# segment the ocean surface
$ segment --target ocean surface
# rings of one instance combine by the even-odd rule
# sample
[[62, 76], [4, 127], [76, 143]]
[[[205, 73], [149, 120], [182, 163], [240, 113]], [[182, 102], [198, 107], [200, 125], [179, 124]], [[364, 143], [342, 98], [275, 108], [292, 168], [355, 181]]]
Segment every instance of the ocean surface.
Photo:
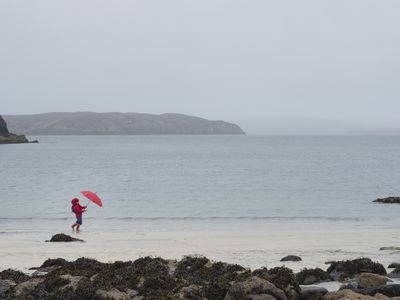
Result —
[[84, 205], [88, 202], [78, 193], [83, 190], [95, 191], [104, 201], [103, 209], [90, 204], [84, 221], [109, 228], [129, 228], [134, 223], [156, 230], [162, 230], [167, 226], [191, 229], [206, 226], [224, 227], [228, 229], [232, 226], [251, 226], [271, 222], [279, 227], [288, 224], [302, 225], [319, 223], [328, 226], [351, 226], [392, 228], [400, 226], [400, 205], [385, 205], [372, 203], [375, 198], [400, 194], [400, 136], [253, 136], [37, 136], [29, 138], [39, 140], [40, 144], [0, 145], [0, 227], [35, 226], [40, 221], [50, 224], [63, 224], [63, 220], [72, 220], [70, 201], [73, 197], [79, 197]]

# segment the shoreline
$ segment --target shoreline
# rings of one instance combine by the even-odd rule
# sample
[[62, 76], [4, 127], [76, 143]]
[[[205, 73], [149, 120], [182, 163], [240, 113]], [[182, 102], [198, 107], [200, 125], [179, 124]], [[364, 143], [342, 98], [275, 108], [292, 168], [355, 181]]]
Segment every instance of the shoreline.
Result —
[[[0, 235], [0, 269], [5, 269], [11, 267], [24, 271], [31, 267], [40, 264], [44, 259], [62, 257], [68, 259], [76, 259], [80, 257], [89, 257], [105, 262], [120, 260], [131, 260], [148, 255], [162, 257], [169, 259], [179, 259], [186, 255], [203, 255], [213, 260], [239, 264], [251, 268], [283, 266], [279, 259], [287, 255], [298, 255], [304, 260], [300, 262], [288, 262], [284, 264], [297, 272], [305, 267], [317, 267], [324, 268], [326, 261], [350, 259], [361, 257], [369, 257], [373, 260], [381, 262], [386, 268], [389, 263], [400, 261], [400, 251], [392, 250], [378, 250], [382, 247], [394, 247], [399, 246], [398, 239], [400, 235], [400, 229], [382, 229], [343, 228], [326, 230], [326, 228], [303, 229], [287, 228], [283, 229], [247, 228], [230, 230], [226, 229], [214, 230], [207, 229], [203, 230], [152, 230], [141, 228], [135, 228], [122, 230], [110, 229], [106, 231], [94, 230], [89, 226], [80, 233], [72, 236], [85, 240], [85, 243], [57, 244], [43, 242], [53, 235], [46, 229], [2, 231]], [[60, 228], [55, 228], [53, 233], [62, 232], [70, 235], [72, 231], [55, 231]]]

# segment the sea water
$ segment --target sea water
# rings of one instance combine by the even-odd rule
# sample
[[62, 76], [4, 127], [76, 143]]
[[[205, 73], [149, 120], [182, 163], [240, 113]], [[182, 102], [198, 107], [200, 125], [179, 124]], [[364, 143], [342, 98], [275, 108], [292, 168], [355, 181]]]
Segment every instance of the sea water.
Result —
[[386, 205], [371, 203], [376, 198], [400, 194], [400, 136], [252, 136], [39, 136], [40, 144], [0, 145], [0, 223], [29, 220], [52, 220], [53, 223], [71, 216], [70, 201], [73, 197], [79, 197], [84, 205], [88, 202], [78, 193], [83, 190], [95, 191], [103, 200], [105, 206], [101, 209], [90, 203], [87, 217], [106, 222], [111, 226], [120, 222], [146, 222], [155, 224], [159, 221], [194, 223], [209, 220], [219, 224], [234, 224], [275, 220], [283, 225], [287, 221], [307, 222], [311, 221], [350, 222], [364, 226], [399, 226], [400, 205]]
[[[400, 194], [400, 136], [242, 136], [38, 136], [40, 144], [0, 145], [0, 269], [12, 267], [24, 269], [41, 264], [46, 258], [63, 257], [70, 259], [87, 256], [106, 261], [134, 259], [140, 256], [151, 255], [176, 258], [186, 254], [202, 254], [214, 259], [237, 263], [251, 267], [280, 265], [279, 259], [288, 254], [300, 255], [304, 262], [288, 265], [295, 269], [314, 266], [324, 267], [324, 261], [367, 256], [386, 264], [400, 260], [399, 251], [378, 251], [382, 246], [399, 246], [400, 205], [377, 204], [372, 202], [376, 198]], [[75, 221], [70, 206], [71, 198], [78, 197], [85, 206], [88, 202], [79, 192], [90, 189], [103, 199], [103, 209], [91, 203], [84, 217], [83, 231], [80, 235], [87, 243], [57, 245], [43, 242], [60, 231], [71, 235], [70, 225]]]

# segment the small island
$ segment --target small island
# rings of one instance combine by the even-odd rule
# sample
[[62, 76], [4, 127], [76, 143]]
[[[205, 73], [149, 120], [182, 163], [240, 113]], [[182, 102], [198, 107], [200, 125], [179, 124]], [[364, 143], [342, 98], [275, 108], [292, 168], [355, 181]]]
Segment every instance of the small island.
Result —
[[378, 203], [391, 204], [399, 204], [400, 202], [400, 197], [396, 197], [392, 196], [391, 197], [381, 198], [379, 198], [373, 201], [374, 202]]
[[[8, 131], [7, 125], [4, 119], [0, 115], [0, 144], [10, 144], [27, 143], [31, 143], [25, 136], [26, 135], [21, 135], [13, 134]], [[32, 143], [37, 143], [39, 141], [32, 141]]]

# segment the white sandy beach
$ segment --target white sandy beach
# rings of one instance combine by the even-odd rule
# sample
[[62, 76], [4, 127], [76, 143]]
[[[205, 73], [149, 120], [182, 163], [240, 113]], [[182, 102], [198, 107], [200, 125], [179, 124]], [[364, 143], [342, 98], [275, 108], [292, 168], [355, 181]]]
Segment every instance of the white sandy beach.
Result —
[[[382, 263], [386, 267], [390, 262], [400, 262], [400, 251], [379, 251], [380, 247], [399, 246], [400, 229], [379, 229], [373, 230], [357, 229], [347, 230], [342, 228], [328, 230], [315, 228], [304, 230], [286, 229], [256, 230], [197, 230], [193, 231], [185, 230], [146, 230], [104, 231], [86, 231], [74, 236], [85, 240], [84, 243], [77, 242], [69, 243], [48, 243], [44, 241], [52, 236], [46, 232], [30, 231], [17, 231], [9, 232], [5, 231], [0, 234], [0, 269], [12, 268], [28, 271], [29, 267], [39, 266], [45, 259], [60, 257], [72, 260], [83, 256], [97, 259], [105, 262], [119, 260], [133, 260], [143, 256], [159, 256], [170, 259], [178, 259], [185, 255], [197, 254], [206, 256], [214, 260], [236, 263], [253, 269], [264, 266], [271, 267], [285, 264], [296, 272], [305, 267], [316, 267], [327, 268], [326, 261], [346, 259], [352, 259], [363, 256]], [[279, 259], [290, 254], [302, 256], [303, 262], [291, 262], [281, 263]], [[64, 233], [71, 234], [68, 229]]]

